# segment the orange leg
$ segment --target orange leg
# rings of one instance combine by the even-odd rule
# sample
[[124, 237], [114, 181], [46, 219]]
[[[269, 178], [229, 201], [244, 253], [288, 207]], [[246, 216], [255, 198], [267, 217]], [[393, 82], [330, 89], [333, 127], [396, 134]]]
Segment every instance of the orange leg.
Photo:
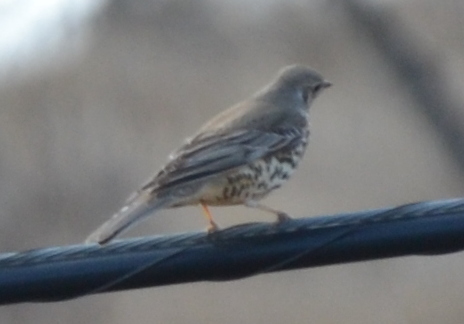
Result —
[[207, 229], [208, 233], [211, 233], [216, 231], [219, 229], [218, 225], [214, 222], [213, 218], [209, 210], [207, 205], [202, 202], [200, 203], [204, 213], [208, 221], [209, 225]]

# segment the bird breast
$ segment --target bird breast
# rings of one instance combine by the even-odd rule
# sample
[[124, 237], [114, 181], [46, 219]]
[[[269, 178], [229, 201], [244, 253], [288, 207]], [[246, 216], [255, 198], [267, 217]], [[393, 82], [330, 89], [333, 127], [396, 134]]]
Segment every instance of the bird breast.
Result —
[[278, 188], [289, 179], [297, 167], [304, 154], [307, 144], [308, 136], [302, 136], [301, 141], [295, 146], [275, 152], [244, 166], [237, 168], [222, 176], [218, 177], [217, 181], [211, 181], [200, 190], [198, 197], [200, 201], [210, 205], [229, 205], [242, 204], [246, 201], [262, 199], [273, 190]]

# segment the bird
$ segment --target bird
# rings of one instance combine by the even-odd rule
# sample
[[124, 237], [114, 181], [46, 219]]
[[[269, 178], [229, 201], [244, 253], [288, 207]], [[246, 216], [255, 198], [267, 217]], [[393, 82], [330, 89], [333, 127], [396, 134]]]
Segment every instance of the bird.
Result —
[[281, 69], [271, 82], [247, 99], [223, 111], [205, 123], [196, 134], [185, 141], [183, 145], [171, 154], [166, 165], [129, 198], [122, 208], [88, 237], [86, 243], [105, 244], [139, 221], [163, 209], [193, 205], [200, 205], [208, 221], [208, 232], [212, 233], [219, 229], [209, 210], [208, 206], [219, 206], [242, 205], [266, 211], [277, 216], [277, 223], [284, 222], [290, 218], [286, 213], [261, 204], [260, 200], [287, 181], [300, 162], [306, 149], [310, 133], [309, 109], [315, 98], [326, 88], [332, 85], [317, 72], [306, 65], [293, 64]]

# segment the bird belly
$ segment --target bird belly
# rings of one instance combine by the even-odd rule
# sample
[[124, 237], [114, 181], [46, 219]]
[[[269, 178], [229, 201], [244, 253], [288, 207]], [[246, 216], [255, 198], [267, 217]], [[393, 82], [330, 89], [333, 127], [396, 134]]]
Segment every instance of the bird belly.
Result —
[[305, 149], [306, 143], [303, 143], [295, 148], [267, 156], [256, 161], [217, 177], [214, 181], [209, 181], [200, 191], [198, 196], [200, 201], [209, 205], [229, 205], [242, 204], [246, 201], [255, 200], [260, 200], [266, 196], [273, 190], [278, 188], [288, 180], [298, 165], [303, 155]]

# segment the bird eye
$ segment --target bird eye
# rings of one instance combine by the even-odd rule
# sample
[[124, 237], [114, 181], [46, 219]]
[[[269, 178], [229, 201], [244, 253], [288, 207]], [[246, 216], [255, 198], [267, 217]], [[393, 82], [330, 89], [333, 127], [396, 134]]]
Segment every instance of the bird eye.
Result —
[[308, 89], [303, 89], [302, 93], [302, 97], [304, 102], [307, 103], [308, 99], [309, 93]]
[[321, 90], [322, 86], [323, 85], [319, 84], [315, 86], [314, 91], [315, 92], [317, 93], [318, 92]]

